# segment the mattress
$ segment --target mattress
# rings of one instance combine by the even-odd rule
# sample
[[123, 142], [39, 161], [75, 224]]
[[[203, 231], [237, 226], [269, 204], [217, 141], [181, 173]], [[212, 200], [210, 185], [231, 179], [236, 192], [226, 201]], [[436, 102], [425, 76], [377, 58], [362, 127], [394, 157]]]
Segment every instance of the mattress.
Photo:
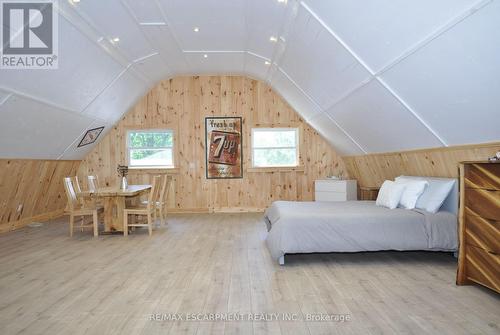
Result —
[[455, 251], [458, 245], [457, 230], [457, 216], [451, 212], [441, 211], [435, 214], [429, 213], [421, 210], [393, 209], [377, 206], [374, 201], [320, 202], [307, 202], [275, 201], [265, 213], [265, 219], [268, 225], [268, 234], [266, 242], [273, 258], [278, 259], [282, 256], [289, 253], [344, 252], [377, 251], [384, 250], [420, 250]]

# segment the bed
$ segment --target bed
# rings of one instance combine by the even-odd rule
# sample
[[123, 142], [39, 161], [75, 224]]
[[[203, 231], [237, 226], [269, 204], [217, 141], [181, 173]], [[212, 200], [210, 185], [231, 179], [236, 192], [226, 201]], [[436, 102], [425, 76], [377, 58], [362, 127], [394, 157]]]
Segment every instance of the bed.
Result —
[[458, 187], [456, 181], [452, 190], [438, 212], [434, 214], [418, 209], [409, 210], [400, 208], [392, 209], [376, 206], [374, 201], [318, 202], [275, 201], [267, 210], [264, 215], [268, 230], [266, 242], [272, 257], [283, 266], [286, 254], [340, 252], [351, 252], [393, 250], [405, 251], [412, 250], [444, 251], [453, 252], [457, 250], [458, 242], [457, 233]]

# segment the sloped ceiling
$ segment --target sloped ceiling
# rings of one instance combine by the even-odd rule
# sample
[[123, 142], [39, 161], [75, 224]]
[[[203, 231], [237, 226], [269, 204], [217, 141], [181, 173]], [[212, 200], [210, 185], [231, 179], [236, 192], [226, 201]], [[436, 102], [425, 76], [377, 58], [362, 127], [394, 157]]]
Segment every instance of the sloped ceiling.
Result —
[[59, 70], [0, 70], [0, 157], [63, 159], [82, 159], [92, 147], [76, 148], [86, 129], [103, 125], [108, 129], [143, 95], [159, 80], [179, 75], [202, 74], [242, 74], [268, 82], [281, 95], [342, 154], [348, 155], [485, 142], [500, 140], [500, 0], [430, 0], [408, 1], [382, 0], [104, 0], [59, 0]]

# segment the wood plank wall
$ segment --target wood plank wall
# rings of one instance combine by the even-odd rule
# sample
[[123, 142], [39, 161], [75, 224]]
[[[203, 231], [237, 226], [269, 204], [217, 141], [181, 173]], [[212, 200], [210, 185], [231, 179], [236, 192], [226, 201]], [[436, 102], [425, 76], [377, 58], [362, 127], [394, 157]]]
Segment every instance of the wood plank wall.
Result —
[[453, 177], [458, 178], [458, 162], [463, 161], [470, 161], [485, 160], [489, 157], [494, 156], [496, 152], [500, 151], [500, 142], [492, 143], [460, 146], [400, 152], [343, 157], [344, 162], [348, 172], [351, 177], [357, 179], [359, 186], [366, 187], [378, 187], [382, 184], [384, 180], [393, 179], [400, 175], [409, 175], [443, 177]]
[[75, 175], [81, 161], [30, 160], [0, 159], [0, 233], [18, 229], [34, 221], [42, 221], [62, 215], [66, 204], [66, 198], [64, 194], [64, 187], [62, 181], [64, 177]]
[[[275, 200], [313, 200], [313, 181], [317, 178], [346, 171], [342, 160], [322, 137], [304, 122], [295, 111], [266, 84], [249, 78], [233, 76], [197, 76], [195, 77], [179, 77], [161, 82], [155, 87], [121, 120], [83, 161], [79, 173], [81, 179], [90, 174], [97, 174], [101, 181], [109, 185], [118, 183], [116, 168], [118, 164], [126, 164], [126, 130], [131, 129], [144, 129], [165, 128], [174, 130], [175, 164], [178, 168], [172, 187], [169, 207], [175, 211], [205, 212], [210, 211], [261, 211]], [[205, 180], [205, 159], [204, 118], [208, 116], [243, 116], [243, 144], [244, 178], [229, 180]], [[300, 142], [302, 171], [279, 170], [267, 170], [259, 172], [251, 172], [247, 170], [251, 165], [250, 138], [251, 128], [259, 126], [265, 127], [276, 126], [300, 126], [302, 130]], [[159, 171], [133, 171], [129, 177], [129, 183], [148, 183], [151, 175]]]

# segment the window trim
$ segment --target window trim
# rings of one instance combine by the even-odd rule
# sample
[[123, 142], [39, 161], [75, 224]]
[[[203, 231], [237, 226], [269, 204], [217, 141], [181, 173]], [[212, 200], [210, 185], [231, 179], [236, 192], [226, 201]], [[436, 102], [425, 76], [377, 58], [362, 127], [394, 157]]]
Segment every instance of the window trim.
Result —
[[[251, 132], [251, 169], [289, 169], [298, 168], [301, 166], [300, 161], [300, 135], [301, 131], [299, 126], [290, 126], [288, 127], [252, 127]], [[255, 166], [255, 150], [260, 150], [279, 149], [296, 149], [296, 161], [294, 165], [277, 165]], [[255, 132], [274, 131], [291, 131], [291, 130], [295, 131], [295, 147], [286, 146], [274, 147], [254, 147]]]
[[[163, 128], [150, 128], [146, 129], [136, 128], [130, 128], [126, 130], [126, 144], [125, 142], [126, 150], [126, 156], [128, 167], [131, 169], [175, 169], [175, 154], [174, 150], [175, 144], [175, 133], [173, 129]], [[131, 161], [130, 152], [131, 149], [139, 150], [162, 149], [172, 149], [172, 165], [131, 165]], [[172, 134], [172, 147], [159, 147], [155, 148], [145, 147], [130, 148], [129, 134], [133, 132], [140, 133], [154, 133], [163, 132]]]

